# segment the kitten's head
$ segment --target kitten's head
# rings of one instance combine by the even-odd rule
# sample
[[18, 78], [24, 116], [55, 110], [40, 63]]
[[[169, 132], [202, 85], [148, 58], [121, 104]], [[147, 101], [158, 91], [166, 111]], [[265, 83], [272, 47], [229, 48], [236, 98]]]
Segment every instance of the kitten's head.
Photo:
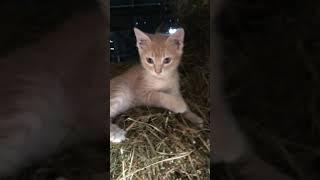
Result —
[[144, 68], [153, 75], [157, 77], [163, 77], [169, 75], [176, 70], [180, 62], [181, 57], [183, 52], [184, 31], [182, 28], [178, 29], [175, 33], [170, 35], [156, 34], [147, 34], [136, 28], [134, 28], [135, 36], [136, 36], [137, 44], [141, 62]]

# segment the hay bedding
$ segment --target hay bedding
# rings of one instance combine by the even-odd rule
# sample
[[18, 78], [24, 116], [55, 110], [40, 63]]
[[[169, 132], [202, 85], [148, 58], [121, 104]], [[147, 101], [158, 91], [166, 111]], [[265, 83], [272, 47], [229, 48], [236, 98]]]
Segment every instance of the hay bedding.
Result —
[[[209, 155], [210, 150], [209, 135], [209, 129], [198, 129], [194, 127], [186, 120], [178, 114], [174, 114], [164, 109], [145, 107], [139, 107], [130, 110], [116, 118], [120, 126], [128, 131], [126, 140], [119, 144], [112, 144], [110, 148], [110, 170], [112, 179], [174, 179], [209, 179]], [[182, 92], [187, 102], [194, 111], [206, 120], [209, 118], [208, 100], [208, 71], [203, 71], [206, 69], [198, 65], [192, 64], [188, 64], [188, 58], [194, 58], [185, 54], [185, 63], [181, 67], [181, 80]], [[117, 69], [114, 74], [119, 74], [132, 65], [113, 65]]]

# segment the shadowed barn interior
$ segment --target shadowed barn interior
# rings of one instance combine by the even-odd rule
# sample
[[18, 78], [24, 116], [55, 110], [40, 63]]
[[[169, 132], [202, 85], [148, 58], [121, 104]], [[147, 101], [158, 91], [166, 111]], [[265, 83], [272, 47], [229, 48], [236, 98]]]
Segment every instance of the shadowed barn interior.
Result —
[[[247, 161], [242, 163], [212, 165], [217, 179], [280, 179], [275, 174], [280, 172], [289, 176], [294, 179], [318, 179], [320, 173], [316, 167], [319, 162], [319, 137], [320, 133], [319, 124], [319, 65], [318, 61], [319, 55], [319, 3], [315, 1], [294, 2], [266, 1], [248, 1], [244, 0], [236, 1], [230, 0], [224, 2], [213, 21], [214, 21], [215, 44], [219, 49], [219, 56], [213, 56], [219, 58], [223, 79], [223, 88], [224, 98], [239, 125], [246, 135], [255, 152], [264, 162]], [[264, 165], [265, 162], [274, 167], [272, 171]]]
[[106, 61], [107, 52], [105, 48], [106, 40], [107, 18], [96, 1], [64, 1], [60, 0], [54, 1], [28, 0], [24, 1], [5, 0], [0, 2], [0, 18], [1, 22], [0, 37], [0, 110], [0, 173], [1, 179], [55, 179], [59, 177], [68, 177], [80, 176], [84, 177], [99, 173], [105, 178], [106, 171], [105, 160], [105, 100], [107, 96], [105, 91], [107, 82]]

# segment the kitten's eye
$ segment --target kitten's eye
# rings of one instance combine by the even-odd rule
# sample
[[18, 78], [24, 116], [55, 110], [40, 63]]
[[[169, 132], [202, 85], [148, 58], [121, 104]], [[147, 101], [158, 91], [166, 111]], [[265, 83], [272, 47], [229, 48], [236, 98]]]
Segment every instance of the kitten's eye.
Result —
[[163, 63], [165, 64], [169, 64], [171, 62], [171, 58], [168, 57], [164, 59]]
[[147, 63], [152, 64], [153, 64], [153, 59], [151, 58], [146, 58]]

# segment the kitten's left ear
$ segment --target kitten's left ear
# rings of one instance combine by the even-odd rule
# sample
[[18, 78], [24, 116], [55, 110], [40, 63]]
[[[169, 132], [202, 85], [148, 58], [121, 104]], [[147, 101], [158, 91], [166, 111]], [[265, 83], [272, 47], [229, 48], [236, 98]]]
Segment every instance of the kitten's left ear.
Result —
[[175, 45], [178, 50], [182, 50], [184, 43], [184, 37], [185, 33], [183, 28], [180, 28], [176, 30], [176, 32], [170, 35], [167, 40], [168, 42], [173, 43], [174, 47]]
[[140, 49], [144, 49], [150, 44], [151, 40], [149, 36], [148, 35], [137, 28], [134, 28], [134, 32], [136, 37], [136, 42], [137, 40], [136, 44], [139, 50]]

